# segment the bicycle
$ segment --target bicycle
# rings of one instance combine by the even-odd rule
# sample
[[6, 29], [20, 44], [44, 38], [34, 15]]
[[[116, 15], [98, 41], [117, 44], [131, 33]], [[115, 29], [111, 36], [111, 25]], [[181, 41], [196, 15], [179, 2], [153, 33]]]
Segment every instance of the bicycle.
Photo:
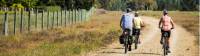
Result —
[[128, 46], [132, 44], [129, 43], [131, 42], [130, 36], [131, 38], [130, 34], [130, 30], [129, 29], [125, 29], [124, 32], [124, 41], [125, 51], [125, 55], [127, 52], [129, 47], [130, 48], [132, 46]]
[[[164, 56], [168, 55], [168, 49], [169, 47], [166, 40], [168, 37], [169, 33], [165, 32], [163, 32], [163, 34], [162, 38], [164, 38], [164, 40], [162, 40], [163, 44], [163, 52]], [[173, 29], [172, 27], [171, 30]]]
[[166, 39], [168, 34], [167, 32], [163, 32], [163, 36], [164, 40], [162, 40], [163, 44], [163, 50], [164, 56], [168, 55], [167, 49], [167, 45], [166, 41], [167, 43]]

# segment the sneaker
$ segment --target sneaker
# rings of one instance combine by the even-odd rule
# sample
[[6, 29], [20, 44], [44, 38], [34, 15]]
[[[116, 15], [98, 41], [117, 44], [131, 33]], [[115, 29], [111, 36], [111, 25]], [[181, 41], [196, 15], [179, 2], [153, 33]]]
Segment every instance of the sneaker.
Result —
[[161, 40], [160, 42], [161, 46], [163, 43]]
[[169, 50], [167, 50], [167, 53], [171, 53], [171, 51]]
[[128, 51], [131, 51], [131, 47], [130, 45]]

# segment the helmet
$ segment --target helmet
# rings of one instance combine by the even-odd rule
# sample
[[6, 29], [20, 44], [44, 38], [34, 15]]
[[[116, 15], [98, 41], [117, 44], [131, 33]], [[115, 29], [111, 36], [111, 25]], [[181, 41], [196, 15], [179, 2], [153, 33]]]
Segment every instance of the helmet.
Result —
[[140, 12], [136, 11], [135, 14], [138, 14]]
[[163, 14], [168, 14], [168, 12], [165, 8], [163, 11]]
[[127, 8], [126, 11], [127, 13], [133, 11], [129, 8]]
[[136, 17], [140, 16], [137, 14], [140, 13], [136, 11], [135, 14]]

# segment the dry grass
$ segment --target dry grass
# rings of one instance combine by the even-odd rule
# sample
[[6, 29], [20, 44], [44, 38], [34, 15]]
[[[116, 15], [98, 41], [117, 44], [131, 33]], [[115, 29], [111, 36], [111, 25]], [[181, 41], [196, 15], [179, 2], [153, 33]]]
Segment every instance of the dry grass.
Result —
[[58, 28], [50, 30], [44, 31], [34, 31], [30, 33], [18, 34], [15, 36], [6, 36], [8, 37], [2, 36], [0, 38], [0, 56], [74, 56], [82, 54], [89, 51], [94, 50], [102, 46], [106, 46], [106, 45], [111, 43], [118, 38], [120, 30], [119, 26], [119, 17], [114, 18], [112, 17], [120, 14], [116, 14], [110, 13], [109, 14], [97, 15], [93, 16], [91, 21], [82, 23], [80, 24], [76, 24], [72, 26], [72, 25], [65, 28]]

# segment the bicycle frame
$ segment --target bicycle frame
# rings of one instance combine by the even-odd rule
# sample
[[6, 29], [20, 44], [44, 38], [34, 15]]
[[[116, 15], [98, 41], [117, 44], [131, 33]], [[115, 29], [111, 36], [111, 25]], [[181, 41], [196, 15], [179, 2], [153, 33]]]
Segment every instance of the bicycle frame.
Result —
[[166, 41], [168, 33], [164, 32], [164, 35], [161, 37], [165, 38], [163, 40], [163, 46], [164, 56], [168, 55], [167, 50], [167, 43], [166, 42], [168, 41]]
[[129, 38], [130, 34], [129, 30], [125, 30], [124, 33], [124, 38], [125, 36], [124, 41], [125, 51], [125, 55], [127, 53], [129, 45]]

